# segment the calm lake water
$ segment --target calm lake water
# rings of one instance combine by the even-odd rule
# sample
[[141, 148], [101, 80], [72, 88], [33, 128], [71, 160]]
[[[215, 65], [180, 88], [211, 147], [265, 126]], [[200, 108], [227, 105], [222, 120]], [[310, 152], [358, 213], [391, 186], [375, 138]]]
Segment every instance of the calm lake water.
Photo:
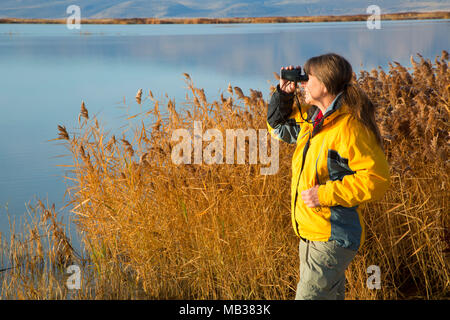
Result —
[[[428, 21], [384, 21], [379, 30], [369, 30], [364, 22], [325, 23], [200, 25], [82, 25], [81, 30], [68, 30], [65, 25], [30, 25], [0, 24], [0, 230], [4, 235], [10, 233], [7, 215], [22, 216], [26, 211], [25, 203], [37, 198], [56, 204], [57, 209], [64, 205], [63, 198], [66, 186], [63, 179], [64, 170], [56, 165], [70, 163], [70, 158], [57, 156], [68, 154], [64, 147], [48, 140], [56, 138], [58, 124], [64, 124], [70, 132], [76, 127], [81, 101], [84, 100], [91, 115], [95, 114], [107, 128], [113, 129], [123, 124], [123, 100], [137, 108], [133, 98], [140, 87], [146, 95], [150, 89], [156, 98], [163, 98], [167, 92], [169, 98], [175, 98], [179, 109], [186, 93], [183, 72], [189, 73], [197, 87], [204, 88], [208, 99], [217, 98], [230, 84], [241, 87], [246, 93], [249, 88], [261, 90], [267, 98], [270, 84], [277, 84], [272, 74], [285, 65], [302, 65], [309, 57], [328, 52], [335, 52], [343, 55], [351, 62], [355, 71], [381, 66], [386, 72], [390, 60], [410, 67], [409, 57], [418, 53], [432, 60], [444, 50], [450, 50], [450, 20]], [[63, 212], [66, 217], [70, 214], [66, 208]]]

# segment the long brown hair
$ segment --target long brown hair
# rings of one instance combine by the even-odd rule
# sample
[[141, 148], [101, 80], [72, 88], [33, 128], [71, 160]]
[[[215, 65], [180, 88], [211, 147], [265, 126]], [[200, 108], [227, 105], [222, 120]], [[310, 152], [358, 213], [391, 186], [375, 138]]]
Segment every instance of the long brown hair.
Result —
[[304, 65], [304, 69], [306, 73], [316, 76], [325, 86], [330, 94], [335, 95], [343, 91], [343, 103], [350, 107], [352, 114], [368, 128], [373, 132], [379, 145], [383, 147], [382, 138], [378, 126], [375, 120], [375, 106], [371, 101], [366, 94], [357, 84], [352, 82], [353, 72], [351, 64], [343, 57], [334, 53], [330, 53], [310, 58]]

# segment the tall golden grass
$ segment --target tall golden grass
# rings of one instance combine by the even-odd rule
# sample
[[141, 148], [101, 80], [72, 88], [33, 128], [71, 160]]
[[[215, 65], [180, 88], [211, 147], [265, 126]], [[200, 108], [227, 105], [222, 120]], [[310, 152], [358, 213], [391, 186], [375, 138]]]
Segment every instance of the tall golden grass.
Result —
[[[261, 92], [254, 90], [245, 95], [240, 88], [229, 86], [216, 101], [209, 102], [203, 89], [196, 88], [189, 75], [185, 74], [188, 92], [183, 108], [176, 108], [174, 100], [157, 101], [151, 92], [138, 91], [135, 105], [129, 108], [137, 111], [128, 116], [129, 125], [119, 134], [106, 133], [96, 117], [91, 118], [83, 101], [78, 121], [79, 126], [69, 133], [64, 126], [59, 126], [59, 139], [64, 142], [73, 158], [73, 166], [67, 176], [69, 201], [86, 250], [82, 257], [72, 250], [53, 209], [39, 205], [35, 221], [30, 224], [28, 237], [18, 240], [13, 236], [8, 244], [3, 241], [15, 268], [3, 273], [2, 296], [9, 298], [70, 298], [128, 299], [293, 299], [298, 278], [298, 241], [293, 232], [290, 219], [290, 199], [291, 157], [295, 146], [280, 144], [280, 169], [276, 175], [259, 175], [260, 164], [174, 165], [171, 159], [171, 133], [178, 128], [193, 128], [193, 121], [202, 121], [204, 130], [215, 128], [224, 133], [226, 129], [237, 128], [265, 129], [267, 104]], [[449, 297], [449, 190], [448, 134], [450, 98], [450, 74], [448, 70], [448, 53], [444, 51], [434, 62], [419, 57], [417, 61], [411, 58], [411, 71], [394, 61], [386, 74], [381, 68], [354, 74], [354, 79], [378, 106], [377, 118], [384, 140], [386, 154], [391, 165], [392, 186], [382, 200], [364, 206], [364, 217], [367, 227], [367, 239], [347, 271], [347, 299], [443, 299]], [[61, 272], [70, 263], [79, 263], [83, 271], [82, 289], [75, 291], [67, 290], [64, 279], [49, 266], [59, 266]], [[45, 222], [48, 226], [50, 260], [37, 271], [35, 261], [46, 257], [37, 246], [35, 226]], [[381, 290], [369, 289], [366, 284], [369, 265], [378, 265], [381, 271]]]

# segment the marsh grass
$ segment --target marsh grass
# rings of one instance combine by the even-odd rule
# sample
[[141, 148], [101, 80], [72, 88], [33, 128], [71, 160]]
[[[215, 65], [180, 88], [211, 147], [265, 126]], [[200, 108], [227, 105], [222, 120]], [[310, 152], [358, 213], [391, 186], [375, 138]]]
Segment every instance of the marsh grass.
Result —
[[[110, 18], [102, 19], [81, 19], [81, 24], [119, 24], [123, 25], [128, 24], [220, 24], [243, 23], [283, 23], [322, 22], [337, 22], [360, 21], [366, 21], [370, 15], [362, 14], [358, 15], [339, 15], [305, 16], [287, 16], [259, 17], [244, 17], [212, 18], [201, 17], [193, 18], [126, 18], [114, 19]], [[405, 12], [381, 14], [380, 17], [383, 21], [391, 20], [446, 19], [450, 19], [450, 12], [446, 11], [433, 11], [429, 12]], [[1, 18], [0, 23], [10, 23], [50, 24], [67, 24], [67, 19], [32, 19], [10, 18]], [[90, 35], [90, 32], [80, 32], [81, 35]]]
[[[260, 91], [250, 90], [246, 96], [240, 88], [229, 86], [216, 101], [209, 102], [203, 89], [196, 88], [188, 74], [184, 74], [188, 92], [182, 108], [177, 108], [173, 99], [163, 103], [140, 89], [136, 97], [137, 106], [131, 106], [123, 133], [106, 133], [96, 117], [91, 118], [83, 101], [77, 127], [71, 133], [61, 124], [58, 136], [73, 157], [73, 165], [67, 173], [69, 206], [76, 217], [76, 223], [84, 244], [83, 256], [74, 252], [56, 216], [55, 210], [39, 204], [34, 218], [22, 238], [13, 235], [9, 244], [1, 242], [15, 268], [2, 274], [2, 298], [44, 299], [52, 298], [97, 299], [293, 299], [298, 278], [298, 240], [292, 231], [290, 213], [291, 157], [295, 146], [280, 144], [280, 167], [277, 175], [259, 175], [260, 165], [205, 165], [174, 165], [171, 160], [171, 133], [178, 128], [192, 130], [194, 121], [202, 121], [204, 129], [256, 128], [265, 130], [267, 104]], [[432, 63], [419, 55], [418, 62], [412, 58], [410, 70], [393, 61], [387, 73], [380, 68], [354, 75], [354, 79], [378, 106], [377, 118], [384, 140], [385, 151], [391, 166], [392, 186], [381, 201], [364, 205], [364, 217], [367, 227], [367, 239], [347, 271], [347, 299], [443, 299], [449, 297], [449, 197], [448, 128], [450, 81], [446, 51]], [[64, 269], [68, 263], [79, 263], [83, 272], [82, 289], [69, 292], [54, 266]], [[367, 267], [377, 264], [381, 271], [381, 290], [367, 289]], [[45, 255], [39, 245], [42, 238], [36, 237], [36, 226], [46, 226], [49, 250]]]

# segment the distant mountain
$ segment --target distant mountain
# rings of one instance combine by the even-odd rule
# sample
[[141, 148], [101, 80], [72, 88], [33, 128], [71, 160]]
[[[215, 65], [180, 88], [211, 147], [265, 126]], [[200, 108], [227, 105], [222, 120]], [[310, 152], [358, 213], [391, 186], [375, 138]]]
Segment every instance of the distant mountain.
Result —
[[444, 0], [425, 1], [421, 0], [327, 0], [242, 0], [148, 0], [57, 0], [1, 0], [0, 5], [0, 18], [10, 17], [21, 18], [67, 18], [66, 7], [74, 4], [80, 6], [82, 18], [134, 18], [151, 17], [160, 18], [205, 17], [215, 18], [226, 17], [253, 17], [276, 16], [300, 16], [333, 15], [365, 14], [367, 6], [375, 4], [381, 8], [381, 13], [437, 11], [437, 10], [450, 11], [450, 1]]

